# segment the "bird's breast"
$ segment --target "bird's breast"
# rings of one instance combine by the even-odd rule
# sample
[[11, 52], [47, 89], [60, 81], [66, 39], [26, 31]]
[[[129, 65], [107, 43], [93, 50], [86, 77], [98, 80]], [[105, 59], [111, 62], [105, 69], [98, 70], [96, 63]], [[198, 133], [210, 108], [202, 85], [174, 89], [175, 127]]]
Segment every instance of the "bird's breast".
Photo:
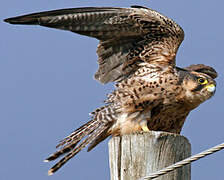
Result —
[[124, 112], [126, 113], [122, 113], [117, 117], [117, 121], [116, 122], [111, 129], [112, 134], [115, 135], [120, 135], [129, 134], [141, 131], [141, 127], [139, 122], [136, 120], [138, 115], [140, 114], [140, 112], [128, 113]]

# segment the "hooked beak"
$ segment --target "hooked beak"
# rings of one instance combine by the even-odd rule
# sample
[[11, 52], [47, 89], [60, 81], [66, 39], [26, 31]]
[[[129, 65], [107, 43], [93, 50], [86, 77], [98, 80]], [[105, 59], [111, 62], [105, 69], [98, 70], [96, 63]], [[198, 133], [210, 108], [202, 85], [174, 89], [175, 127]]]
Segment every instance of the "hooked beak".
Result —
[[212, 93], [216, 90], [216, 86], [214, 84], [210, 84], [206, 86], [207, 91], [211, 92]]

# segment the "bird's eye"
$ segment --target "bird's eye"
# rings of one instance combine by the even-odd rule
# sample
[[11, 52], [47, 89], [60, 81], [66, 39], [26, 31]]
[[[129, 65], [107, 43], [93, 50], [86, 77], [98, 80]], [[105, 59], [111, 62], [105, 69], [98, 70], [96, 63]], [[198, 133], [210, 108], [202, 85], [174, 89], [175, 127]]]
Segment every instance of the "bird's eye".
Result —
[[206, 79], [202, 78], [198, 78], [198, 83], [202, 85], [209, 83], [208, 82]]

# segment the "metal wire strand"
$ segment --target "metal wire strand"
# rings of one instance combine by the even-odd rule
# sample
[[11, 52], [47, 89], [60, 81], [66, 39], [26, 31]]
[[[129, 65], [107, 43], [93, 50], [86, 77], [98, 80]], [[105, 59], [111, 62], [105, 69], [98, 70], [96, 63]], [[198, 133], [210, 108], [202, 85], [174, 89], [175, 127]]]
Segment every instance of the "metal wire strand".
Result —
[[185, 165], [189, 164], [194, 161], [199, 160], [199, 159], [214, 153], [223, 149], [224, 149], [224, 143], [220, 144], [209, 149], [197, 154], [183, 160], [169, 166], [154, 173], [151, 173], [151, 174], [140, 179], [141, 180], [151, 180], [160, 176], [168, 173], [169, 172], [181, 167], [185, 166]]

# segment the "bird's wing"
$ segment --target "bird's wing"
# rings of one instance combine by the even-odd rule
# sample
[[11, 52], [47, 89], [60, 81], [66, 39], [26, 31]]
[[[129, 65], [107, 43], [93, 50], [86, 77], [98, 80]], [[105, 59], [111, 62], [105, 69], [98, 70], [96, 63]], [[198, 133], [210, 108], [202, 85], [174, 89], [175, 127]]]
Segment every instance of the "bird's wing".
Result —
[[99, 57], [98, 58], [99, 68], [95, 75], [96, 79], [103, 83], [121, 80], [129, 76], [138, 69], [138, 64], [142, 62], [153, 63], [157, 63], [162, 66], [175, 65], [175, 59], [176, 53], [184, 37], [184, 33], [181, 27], [172, 20], [153, 10], [143, 7], [137, 6], [133, 6], [130, 8], [96, 7], [80, 8], [64, 9], [37, 13], [11, 18], [4, 20], [7, 22], [14, 24], [38, 25], [72, 31], [76, 33], [96, 38], [100, 40], [97, 51]]

